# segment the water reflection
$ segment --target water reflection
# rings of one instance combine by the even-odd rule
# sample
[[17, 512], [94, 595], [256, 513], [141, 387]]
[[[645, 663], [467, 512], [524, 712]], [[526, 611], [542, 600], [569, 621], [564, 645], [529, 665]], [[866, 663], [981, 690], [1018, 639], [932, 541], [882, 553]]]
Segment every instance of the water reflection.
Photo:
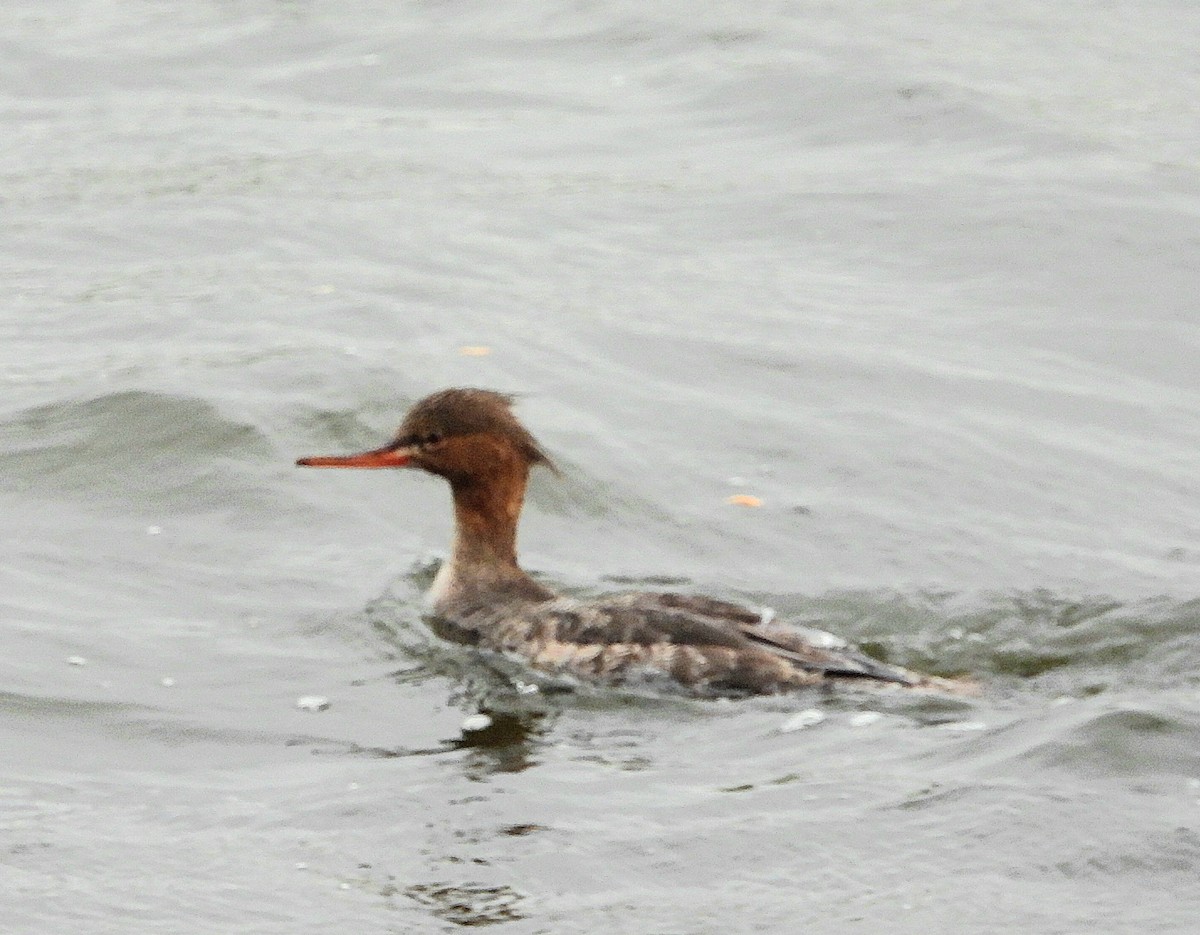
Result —
[[537, 764], [536, 751], [548, 726], [546, 713], [533, 711], [515, 712], [481, 708], [480, 713], [489, 717], [490, 723], [480, 729], [464, 729], [459, 738], [447, 742], [451, 748], [468, 752], [463, 764], [467, 777], [474, 780], [482, 780], [493, 774], [521, 772]]
[[409, 663], [389, 676], [400, 685], [429, 684], [442, 690], [449, 685], [449, 704], [465, 712], [465, 720], [458, 736], [441, 740], [440, 747], [407, 753], [431, 754], [464, 751], [463, 768], [469, 779], [482, 780], [493, 774], [521, 772], [538, 763], [536, 752], [558, 711], [546, 697], [556, 691], [552, 680], [529, 682], [534, 676], [526, 668], [495, 655], [437, 638], [427, 621], [419, 618], [419, 591], [424, 589], [439, 563], [435, 557], [418, 564], [386, 594], [372, 602], [364, 611], [370, 626]]
[[424, 906], [436, 917], [456, 925], [469, 926], [487, 925], [523, 919], [525, 915], [519, 908], [524, 896], [507, 885], [491, 886], [471, 884], [426, 883], [411, 885], [403, 890], [405, 895]]
[[536, 751], [540, 747], [553, 719], [548, 712], [532, 710], [502, 710], [493, 707], [479, 706], [477, 715], [470, 715], [470, 721], [483, 715], [487, 721], [486, 726], [465, 725], [457, 737], [441, 739], [436, 745], [425, 747], [399, 747], [369, 746], [351, 742], [306, 736], [288, 738], [284, 746], [308, 746], [315, 755], [338, 755], [385, 759], [415, 756], [436, 756], [465, 751], [463, 766], [467, 778], [480, 782], [497, 773], [517, 773], [537, 764]]

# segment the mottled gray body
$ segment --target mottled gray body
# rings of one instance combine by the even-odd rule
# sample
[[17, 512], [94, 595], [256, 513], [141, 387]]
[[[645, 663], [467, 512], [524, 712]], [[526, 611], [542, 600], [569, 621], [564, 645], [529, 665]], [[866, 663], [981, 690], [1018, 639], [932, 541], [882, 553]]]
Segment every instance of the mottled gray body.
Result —
[[631, 593], [586, 600], [559, 597], [539, 602], [516, 598], [480, 603], [465, 601], [448, 604], [434, 619], [434, 627], [444, 638], [526, 658], [537, 670], [618, 684], [662, 674], [695, 692], [772, 694], [833, 680], [866, 680], [912, 687], [924, 684], [922, 677], [868, 658], [825, 634], [783, 624], [764, 622], [764, 614], [729, 602], [679, 594]]

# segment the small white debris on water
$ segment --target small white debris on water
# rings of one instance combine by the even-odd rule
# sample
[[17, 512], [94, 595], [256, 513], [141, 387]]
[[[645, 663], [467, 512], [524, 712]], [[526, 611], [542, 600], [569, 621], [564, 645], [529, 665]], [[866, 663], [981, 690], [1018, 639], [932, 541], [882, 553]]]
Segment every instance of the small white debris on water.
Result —
[[951, 639], [960, 640], [964, 638], [964, 629], [956, 627], [950, 629], [947, 634]]
[[1200, 789], [1200, 779], [1196, 778], [1190, 778], [1187, 783], [1188, 788], [1195, 790]]
[[760, 623], [764, 625], [768, 625], [775, 619], [776, 613], [775, 609], [771, 607], [765, 606], [760, 609]]
[[1052, 700], [1052, 704], [1056, 706], [1060, 706], [1072, 703], [1076, 700], [1073, 697], [1064, 695], [1065, 696], [1059, 696]]
[[72, 655], [66, 660], [69, 665], [76, 666], [84, 666], [88, 664], [88, 660], [84, 657], [76, 655]]
[[526, 695], [538, 693], [540, 689], [536, 683], [527, 683], [519, 679], [515, 679], [513, 684], [516, 691], [520, 694]]
[[938, 725], [938, 729], [955, 732], [974, 732], [986, 730], [987, 726], [984, 722], [978, 721], [961, 721], [957, 722], [949, 722]]
[[162, 530], [161, 526], [155, 525], [151, 525], [146, 527], [145, 531], [147, 535], [157, 535], [161, 534]]
[[859, 728], [869, 726], [876, 723], [882, 719], [882, 715], [878, 712], [872, 711], [864, 711], [853, 714], [849, 719], [848, 722], [851, 727]]
[[308, 868], [307, 863], [303, 862], [295, 862], [294, 866], [296, 870], [304, 870]]
[[350, 883], [343, 882], [339, 884], [339, 890], [350, 890]]
[[730, 486], [741, 487], [745, 486], [747, 482], [745, 478], [739, 476], [729, 477], [727, 482]]
[[176, 684], [176, 680], [172, 677], [168, 676], [161, 679], [161, 684], [165, 687], [172, 687]]
[[328, 709], [330, 705], [330, 701], [326, 696], [312, 695], [308, 695], [297, 698], [296, 705], [300, 710], [312, 712], [318, 712]]
[[357, 790], [361, 787], [358, 782], [350, 782], [347, 786], [347, 790], [353, 791]]
[[489, 715], [482, 713], [475, 713], [464, 718], [461, 724], [461, 729], [465, 732], [476, 732], [484, 730], [491, 726], [493, 722]]
[[821, 723], [825, 718], [825, 714], [816, 709], [807, 709], [790, 717], [781, 724], [777, 730], [781, 733], [788, 733], [806, 729]]

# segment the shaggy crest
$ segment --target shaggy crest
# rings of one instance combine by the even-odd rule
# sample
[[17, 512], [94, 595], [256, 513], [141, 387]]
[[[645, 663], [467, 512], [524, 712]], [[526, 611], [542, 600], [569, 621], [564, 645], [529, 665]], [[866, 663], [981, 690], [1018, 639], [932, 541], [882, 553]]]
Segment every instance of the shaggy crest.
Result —
[[530, 464], [542, 464], [555, 471], [553, 463], [530, 432], [516, 418], [510, 410], [515, 400], [511, 395], [478, 388], [451, 388], [430, 395], [420, 400], [410, 409], [397, 433], [397, 442], [404, 444], [419, 444], [431, 439], [441, 439], [478, 434], [492, 434], [507, 438], [526, 457]]

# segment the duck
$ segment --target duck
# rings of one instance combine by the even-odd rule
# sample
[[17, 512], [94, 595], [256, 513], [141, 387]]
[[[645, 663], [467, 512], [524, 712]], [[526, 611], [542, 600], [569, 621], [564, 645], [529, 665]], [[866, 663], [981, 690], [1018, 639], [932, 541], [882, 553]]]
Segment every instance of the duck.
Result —
[[697, 695], [774, 695], [817, 686], [850, 685], [958, 693], [959, 682], [880, 662], [828, 633], [777, 619], [772, 611], [711, 597], [670, 592], [636, 592], [587, 597], [564, 596], [529, 575], [518, 562], [517, 535], [530, 472], [539, 467], [558, 472], [545, 449], [513, 413], [514, 396], [481, 388], [448, 388], [422, 398], [411, 407], [391, 441], [381, 447], [355, 454], [301, 457], [295, 464], [310, 468], [369, 469], [417, 469], [442, 478], [450, 485], [454, 513], [454, 541], [425, 598], [432, 630], [442, 638], [519, 659], [541, 673], [612, 685], [661, 682]]

